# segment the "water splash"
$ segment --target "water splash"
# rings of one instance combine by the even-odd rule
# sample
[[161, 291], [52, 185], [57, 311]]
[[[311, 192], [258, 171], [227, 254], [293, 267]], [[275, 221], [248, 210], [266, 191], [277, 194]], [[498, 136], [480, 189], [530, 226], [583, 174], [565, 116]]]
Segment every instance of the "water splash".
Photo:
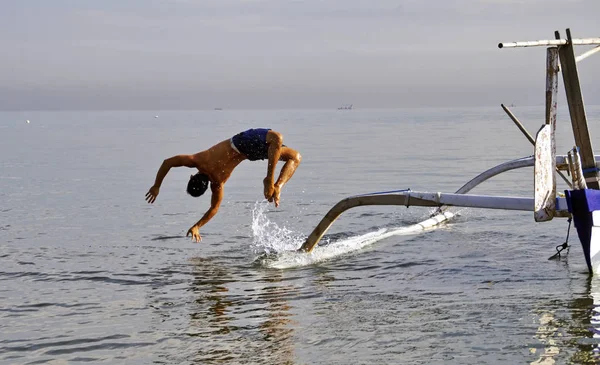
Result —
[[453, 213], [447, 212], [409, 226], [389, 229], [383, 228], [373, 232], [341, 239], [316, 246], [311, 253], [297, 252], [304, 242], [307, 236], [301, 236], [284, 227], [279, 227], [276, 223], [269, 220], [264, 212], [269, 205], [265, 202], [257, 202], [253, 210], [252, 230], [254, 239], [253, 246], [259, 256], [255, 261], [264, 267], [280, 269], [286, 269], [310, 265], [360, 250], [369, 245], [392, 236], [413, 235], [433, 227], [453, 217]]
[[252, 213], [252, 223], [253, 241], [252, 245], [254, 249], [255, 253], [275, 254], [281, 252], [297, 250], [303, 243], [306, 238], [295, 233], [285, 227], [279, 227], [276, 223], [269, 220], [266, 214], [269, 203], [265, 200], [255, 203]]

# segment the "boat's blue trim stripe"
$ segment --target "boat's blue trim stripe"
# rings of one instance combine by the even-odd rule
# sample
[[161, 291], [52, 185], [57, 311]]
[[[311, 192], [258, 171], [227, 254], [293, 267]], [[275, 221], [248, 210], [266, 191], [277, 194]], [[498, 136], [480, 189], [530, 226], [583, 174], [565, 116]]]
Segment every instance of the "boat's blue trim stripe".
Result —
[[569, 212], [574, 213], [588, 213], [596, 210], [600, 210], [600, 190], [590, 189], [583, 189], [579, 190], [566, 190], [565, 194], [567, 198], [567, 201]]
[[593, 224], [592, 213], [595, 210], [600, 210], [600, 190], [588, 189], [583, 189], [579, 190], [566, 190], [565, 193], [569, 211], [572, 213], [574, 225], [577, 231], [579, 239], [581, 243], [587, 265], [590, 272], [593, 270], [591, 262], [590, 251], [590, 245], [592, 228]]
[[600, 169], [596, 167], [591, 167], [589, 168], [584, 169], [581, 171], [585, 174], [592, 172], [596, 172], [600, 171]]

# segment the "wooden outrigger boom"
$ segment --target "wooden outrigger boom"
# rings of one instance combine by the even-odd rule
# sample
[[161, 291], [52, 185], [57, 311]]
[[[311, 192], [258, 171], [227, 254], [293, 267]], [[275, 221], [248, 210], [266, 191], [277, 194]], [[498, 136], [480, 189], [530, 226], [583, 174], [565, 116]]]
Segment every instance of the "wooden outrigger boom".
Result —
[[[304, 252], [311, 252], [334, 221], [344, 212], [354, 207], [370, 205], [387, 205], [437, 207], [444, 208], [451, 206], [530, 211], [534, 211], [534, 199], [523, 197], [508, 197], [465, 194], [485, 181], [501, 173], [525, 167], [533, 167], [535, 163], [535, 156], [526, 157], [506, 162], [489, 169], [475, 177], [464, 185], [453, 194], [422, 192], [416, 192], [408, 190], [387, 194], [367, 194], [345, 198], [336, 204], [325, 216], [309, 236], [301, 248]], [[555, 216], [569, 216], [565, 198], [558, 198], [556, 204], [556, 211]], [[568, 156], [556, 156], [556, 165], [561, 169], [568, 169]], [[444, 217], [439, 217], [437, 224], [446, 221]], [[441, 209], [437, 215], [443, 214]], [[600, 161], [600, 155], [595, 157]]]
[[533, 41], [504, 42], [498, 44], [498, 48], [508, 48], [527, 47], [546, 46], [544, 47], [553, 46], [561, 46], [569, 44], [576, 45], [600, 45], [600, 38], [587, 38], [585, 39], [573, 39], [569, 41], [568, 39], [543, 40]]
[[[568, 28], [565, 39], [561, 39], [557, 31], [554, 40], [498, 43], [499, 48], [547, 46], [546, 101], [546, 115], [545, 122], [534, 140], [514, 115], [502, 104], [502, 108], [535, 146], [535, 155], [503, 163], [480, 174], [468, 182], [454, 193], [443, 193], [419, 192], [408, 190], [360, 195], [345, 198], [332, 207], [308, 237], [300, 249], [305, 252], [311, 252], [335, 220], [345, 211], [358, 206], [373, 205], [395, 205], [433, 207], [440, 207], [428, 220], [421, 222], [424, 229], [445, 221], [454, 215], [445, 211], [449, 207], [466, 207], [495, 209], [533, 211], [535, 221], [539, 222], [551, 220], [555, 217], [572, 217], [583, 249], [586, 262], [590, 273], [600, 266], [600, 191], [598, 162], [600, 157], [594, 155], [581, 93], [576, 62], [600, 51], [600, 45], [577, 57], [574, 54], [574, 45], [599, 45], [600, 38], [573, 39]], [[519, 197], [476, 195], [466, 193], [483, 182], [500, 173], [519, 168], [534, 166], [534, 197]], [[558, 72], [562, 73], [576, 146], [566, 155], [556, 155], [555, 138], [557, 108]], [[570, 185], [563, 198], [556, 193], [556, 172]], [[573, 179], [571, 184], [561, 171], [567, 170]]]
[[[370, 195], [351, 197], [341, 200], [331, 209], [312, 232], [301, 248], [304, 252], [311, 252], [331, 225], [344, 211], [358, 206], [375, 205], [403, 205], [407, 207], [413, 206], [432, 207], [448, 207], [452, 206], [509, 210], [534, 211], [534, 199], [525, 197], [513, 197], [461, 194], [437, 193], [409, 191], [405, 193], [380, 195]], [[560, 214], [568, 214], [568, 207], [565, 198], [558, 198], [555, 207]], [[435, 223], [440, 223], [446, 220], [443, 212], [435, 216], [440, 218]]]

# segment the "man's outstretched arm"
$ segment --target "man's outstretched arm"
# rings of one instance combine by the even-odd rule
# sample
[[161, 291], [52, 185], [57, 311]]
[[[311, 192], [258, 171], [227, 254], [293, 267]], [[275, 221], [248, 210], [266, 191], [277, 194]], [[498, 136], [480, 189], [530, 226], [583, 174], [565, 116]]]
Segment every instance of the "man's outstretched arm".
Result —
[[210, 183], [212, 185], [210, 186], [212, 194], [211, 199], [211, 205], [209, 209], [198, 222], [189, 229], [185, 237], [192, 235], [192, 240], [199, 242], [201, 241], [201, 237], [199, 233], [199, 229], [214, 217], [217, 213], [224, 195], [223, 190], [223, 184]]
[[152, 186], [146, 194], [146, 201], [149, 203], [153, 203], [156, 199], [159, 193], [159, 190], [162, 183], [167, 174], [172, 167], [179, 167], [183, 166], [190, 167], [195, 167], [192, 156], [190, 155], [178, 155], [164, 160], [159, 169], [156, 176], [154, 185]]

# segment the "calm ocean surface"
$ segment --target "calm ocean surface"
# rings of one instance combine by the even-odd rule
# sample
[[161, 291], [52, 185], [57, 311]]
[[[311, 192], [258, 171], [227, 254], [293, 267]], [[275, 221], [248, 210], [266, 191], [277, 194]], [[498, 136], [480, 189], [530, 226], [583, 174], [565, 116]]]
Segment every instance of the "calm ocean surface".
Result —
[[[477, 174], [500, 163], [532, 154], [532, 146], [499, 108], [366, 110], [19, 112], [0, 112], [0, 364], [483, 364], [600, 363], [600, 279], [589, 278], [575, 229], [570, 230], [570, 252], [560, 260], [547, 260], [567, 238], [568, 220], [534, 223], [533, 213], [467, 209], [448, 223], [429, 231], [375, 239], [385, 229], [408, 227], [429, 217], [430, 209], [414, 207], [360, 207], [342, 214], [312, 257], [292, 253], [333, 205], [349, 195], [398, 189], [453, 192]], [[225, 197], [218, 215], [201, 230], [203, 241], [197, 245], [184, 235], [209, 207], [208, 197], [190, 198], [184, 191], [191, 169], [181, 168], [170, 171], [153, 206], [143, 200], [163, 159], [180, 153], [195, 153], [250, 127], [269, 127], [284, 133], [284, 143], [300, 151], [304, 160], [284, 190], [279, 209], [262, 200], [262, 180], [266, 172], [266, 161], [242, 162], [225, 186]], [[533, 170], [523, 169], [499, 175], [471, 192], [480, 194], [532, 196]], [[533, 135], [543, 122], [543, 108], [517, 107], [512, 109]], [[557, 151], [564, 154], [573, 144], [568, 112], [560, 108]], [[588, 107], [588, 117], [594, 145], [600, 145], [600, 107]], [[332, 258], [319, 258], [320, 249], [335, 253]]]

